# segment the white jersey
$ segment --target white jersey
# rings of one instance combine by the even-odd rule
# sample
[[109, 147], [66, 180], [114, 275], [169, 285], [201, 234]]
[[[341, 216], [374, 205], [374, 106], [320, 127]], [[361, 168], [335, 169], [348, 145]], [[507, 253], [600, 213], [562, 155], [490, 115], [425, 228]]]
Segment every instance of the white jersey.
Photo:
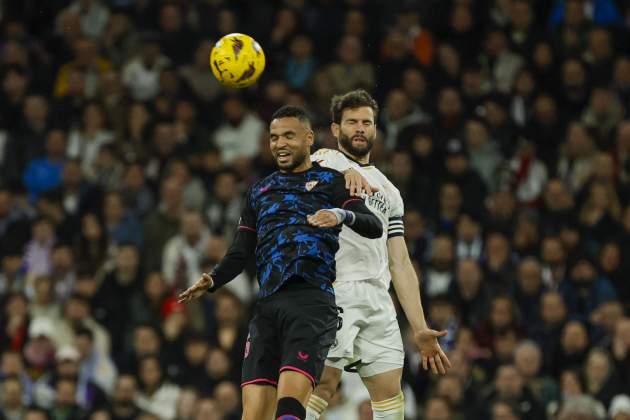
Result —
[[365, 195], [365, 204], [381, 221], [383, 228], [383, 236], [378, 239], [368, 239], [361, 236], [348, 227], [343, 226], [339, 239], [340, 248], [336, 254], [336, 282], [367, 280], [376, 280], [382, 282], [385, 287], [389, 288], [391, 277], [389, 270], [387, 243], [388, 238], [404, 235], [404, 227], [402, 219], [404, 212], [404, 205], [399, 191], [387, 178], [382, 172], [372, 165], [362, 165], [348, 158], [342, 153], [336, 150], [328, 149], [321, 149], [311, 155], [311, 160], [317, 162], [322, 166], [342, 172], [350, 168], [357, 170], [371, 185], [379, 190], [371, 196]]

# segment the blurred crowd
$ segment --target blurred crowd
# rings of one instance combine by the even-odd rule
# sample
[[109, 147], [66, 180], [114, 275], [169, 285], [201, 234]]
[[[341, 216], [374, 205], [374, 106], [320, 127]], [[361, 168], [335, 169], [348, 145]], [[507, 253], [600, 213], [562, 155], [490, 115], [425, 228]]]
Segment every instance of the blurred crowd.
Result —
[[[256, 284], [252, 265], [222, 291], [183, 307], [174, 297], [222, 257], [230, 243], [248, 185], [274, 170], [265, 132], [270, 115], [282, 104], [304, 105], [313, 115], [318, 147], [335, 147], [328, 109], [331, 95], [359, 87], [369, 90], [381, 104], [373, 162], [397, 184], [405, 201], [406, 242], [420, 278], [427, 319], [433, 328], [450, 331], [441, 343], [454, 365], [448, 376], [436, 377], [420, 369], [420, 357], [409, 339], [403, 379], [408, 420], [630, 419], [630, 143], [630, 3], [619, 0], [265, 0], [0, 0], [0, 420], [138, 419], [240, 419], [240, 366]], [[257, 86], [237, 92], [224, 89], [210, 74], [208, 53], [216, 40], [232, 31], [253, 35], [266, 51], [267, 69]], [[346, 375], [325, 419], [371, 420], [369, 398], [355, 375]]]

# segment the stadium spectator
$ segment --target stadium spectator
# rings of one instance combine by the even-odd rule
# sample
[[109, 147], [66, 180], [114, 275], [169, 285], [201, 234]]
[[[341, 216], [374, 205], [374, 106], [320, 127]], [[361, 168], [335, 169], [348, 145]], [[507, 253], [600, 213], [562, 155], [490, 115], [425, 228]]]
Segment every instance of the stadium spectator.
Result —
[[221, 153], [221, 159], [225, 164], [229, 164], [240, 158], [252, 159], [259, 153], [259, 139], [263, 132], [263, 123], [247, 106], [242, 99], [236, 96], [230, 96], [223, 101], [222, 108], [225, 122], [218, 127], [214, 134], [214, 141]]
[[[317, 147], [335, 147], [330, 132], [329, 98], [359, 85], [374, 93], [382, 108], [372, 159], [398, 187], [405, 203], [406, 240], [412, 262], [420, 275], [430, 323], [450, 331], [440, 342], [454, 364], [452, 374], [433, 382], [418, 366], [420, 356], [409, 346], [403, 379], [409, 418], [490, 419], [608, 417], [618, 420], [629, 416], [628, 399], [621, 393], [630, 387], [630, 286], [626, 279], [630, 260], [630, 58], [628, 5], [610, 0], [500, 0], [488, 2], [344, 2], [135, 2], [128, 0], [73, 0], [41, 3], [0, 1], [0, 276], [0, 418], [161, 419], [162, 415], [214, 419], [240, 418], [238, 367], [247, 333], [242, 325], [257, 289], [251, 266], [222, 295], [209, 297], [182, 311], [174, 302], [174, 277], [185, 255], [188, 283], [201, 271], [211, 270], [233, 240], [226, 227], [237, 223], [248, 185], [274, 171], [263, 124], [272, 110], [286, 103], [300, 103], [312, 112]], [[209, 52], [219, 37], [234, 31], [253, 35], [266, 53], [267, 68], [256, 85], [236, 93], [223, 87], [209, 72]], [[136, 406], [137, 394], [152, 408], [159, 382], [137, 381], [141, 359], [156, 354], [147, 372], [184, 387], [163, 412]], [[372, 417], [369, 402], [345, 397], [349, 382], [345, 381], [328, 414], [349, 420]], [[99, 355], [108, 360], [108, 375], [89, 374]], [[101, 397], [92, 395], [94, 378], [106, 379]], [[202, 213], [198, 224], [184, 222], [195, 212]], [[522, 412], [525, 400], [537, 414]]]
[[176, 403], [180, 395], [181, 391], [179, 387], [168, 382], [165, 377], [160, 365], [160, 361], [156, 356], [148, 355], [140, 359], [138, 366], [138, 391], [136, 395], [136, 403], [138, 407], [163, 419], [174, 419], [176, 415]]
[[2, 409], [0, 412], [5, 419], [17, 419], [22, 417], [26, 413], [26, 408], [22, 401], [22, 386], [19, 380], [15, 377], [7, 377], [3, 379], [1, 393]]
[[168, 288], [185, 289], [194, 283], [201, 273], [201, 262], [204, 250], [209, 239], [209, 233], [203, 222], [202, 216], [198, 211], [192, 210], [186, 210], [182, 215], [180, 223], [181, 231], [166, 242], [164, 249], [164, 254], [162, 260], [163, 268], [162, 270], [164, 279]]
[[169, 58], [162, 54], [159, 40], [156, 35], [150, 34], [146, 34], [143, 38], [141, 52], [126, 63], [122, 71], [122, 79], [124, 84], [129, 87], [131, 95], [134, 100], [143, 101], [153, 99], [159, 92], [159, 75], [162, 70], [171, 64]]

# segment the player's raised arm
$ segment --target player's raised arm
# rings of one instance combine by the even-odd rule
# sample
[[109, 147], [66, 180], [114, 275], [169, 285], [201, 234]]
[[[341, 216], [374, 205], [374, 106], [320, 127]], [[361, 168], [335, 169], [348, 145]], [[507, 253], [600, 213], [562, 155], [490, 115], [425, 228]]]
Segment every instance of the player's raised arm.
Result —
[[383, 233], [382, 223], [367, 207], [363, 199], [350, 196], [345, 187], [343, 178], [339, 177], [334, 180], [334, 201], [339, 206], [335, 208], [319, 210], [313, 215], [308, 216], [308, 221], [311, 225], [319, 227], [332, 227], [344, 224], [348, 226], [360, 235], [370, 239], [380, 238]]
[[249, 201], [250, 192], [247, 195], [248, 199], [243, 211], [237, 227], [234, 239], [226, 254], [216, 266], [210, 274], [204, 273], [196, 283], [179, 295], [179, 301], [184, 302], [197, 298], [207, 291], [212, 292], [232, 280], [242, 272], [248, 259], [254, 255], [257, 241], [257, 236], [255, 226], [255, 216]]
[[362, 199], [353, 199], [343, 208], [324, 209], [318, 211], [313, 215], [308, 215], [308, 221], [311, 225], [324, 228], [337, 226], [342, 224], [346, 225], [359, 234], [367, 238], [372, 239], [380, 238], [383, 233], [382, 225], [380, 221], [365, 205]]

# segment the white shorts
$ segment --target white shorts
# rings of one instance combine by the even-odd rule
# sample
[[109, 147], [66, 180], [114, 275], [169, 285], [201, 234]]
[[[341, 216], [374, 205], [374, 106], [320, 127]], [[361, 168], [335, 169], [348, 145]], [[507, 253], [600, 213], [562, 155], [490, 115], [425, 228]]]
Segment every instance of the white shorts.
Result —
[[340, 315], [342, 319], [342, 328], [337, 332], [335, 341], [329, 350], [325, 365], [342, 370], [347, 366], [356, 362], [362, 361], [356, 365], [356, 370], [361, 377], [368, 377], [403, 367], [404, 359], [404, 353], [401, 335], [394, 306], [390, 296], [382, 283], [377, 281], [347, 281], [334, 284], [337, 306], [341, 307], [343, 311]]

